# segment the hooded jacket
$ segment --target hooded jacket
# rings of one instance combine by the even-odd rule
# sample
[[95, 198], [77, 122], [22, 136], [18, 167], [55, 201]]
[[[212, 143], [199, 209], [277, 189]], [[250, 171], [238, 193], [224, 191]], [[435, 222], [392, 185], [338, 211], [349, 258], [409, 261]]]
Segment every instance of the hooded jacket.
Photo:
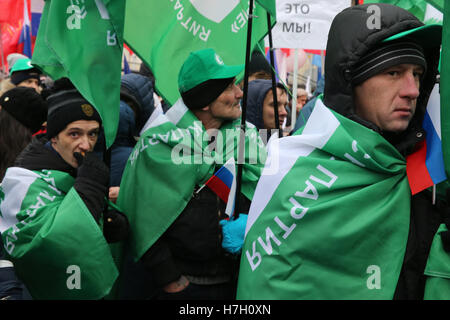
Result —
[[119, 123], [116, 138], [111, 148], [110, 186], [119, 186], [127, 160], [137, 141], [135, 137], [139, 137], [139, 132], [155, 109], [153, 95], [154, 91], [151, 79], [143, 75], [130, 73], [122, 76], [121, 83], [121, 97], [119, 113]]
[[265, 97], [267, 93], [272, 87], [272, 83], [270, 80], [256, 79], [257, 80], [250, 81], [248, 85], [247, 111], [246, 116], [246, 120], [254, 125], [259, 129], [264, 129], [263, 114], [263, 104]]
[[411, 152], [417, 142], [424, 139], [423, 130], [421, 126], [430, 94], [434, 86], [437, 73], [440, 46], [431, 47], [423, 45], [427, 64], [427, 71], [421, 83], [419, 97], [417, 101], [416, 112], [407, 129], [399, 135], [395, 135], [384, 132], [374, 124], [363, 119], [356, 115], [353, 99], [353, 88], [351, 82], [351, 70], [364, 55], [378, 46], [382, 40], [404, 31], [423, 26], [422, 22], [409, 12], [398, 7], [381, 3], [376, 5], [380, 10], [380, 28], [357, 28], [353, 26], [366, 26], [373, 13], [368, 9], [371, 4], [361, 5], [348, 8], [335, 18], [331, 26], [326, 50], [327, 54], [325, 61], [326, 69], [324, 95], [324, 104], [328, 107], [349, 118], [363, 125], [380, 133], [404, 155]]
[[[423, 23], [407, 11], [395, 6], [380, 3], [375, 5], [380, 9], [380, 28], [355, 28], [354, 26], [365, 25], [372, 13], [367, 9], [371, 4], [361, 5], [348, 8], [335, 18], [330, 29], [327, 46], [325, 84], [323, 101], [326, 106], [348, 118], [365, 126], [379, 133], [394, 146], [404, 156], [411, 153], [417, 143], [425, 138], [425, 133], [422, 124], [428, 100], [436, 81], [440, 50], [440, 46], [432, 46], [422, 43], [427, 64], [427, 71], [420, 84], [420, 94], [417, 100], [416, 111], [407, 129], [399, 134], [384, 132], [374, 124], [356, 115], [351, 80], [351, 72], [356, 63], [367, 53], [378, 46], [382, 40], [404, 31], [423, 26]], [[426, 190], [412, 197], [410, 227], [406, 251], [394, 298], [399, 299], [423, 299], [426, 279], [424, 272], [432, 241], [442, 219], [442, 202], [432, 206], [430, 192]], [[435, 36], [440, 37], [440, 33]]]

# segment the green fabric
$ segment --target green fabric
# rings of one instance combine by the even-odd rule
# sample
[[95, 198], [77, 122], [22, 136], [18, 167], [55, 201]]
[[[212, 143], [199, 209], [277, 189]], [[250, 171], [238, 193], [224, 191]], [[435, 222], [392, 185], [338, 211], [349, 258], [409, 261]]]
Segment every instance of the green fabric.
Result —
[[27, 58], [22, 58], [24, 59], [18, 59], [14, 64], [10, 71], [10, 74], [19, 71], [29, 70], [34, 68], [31, 64], [31, 60]]
[[[180, 69], [190, 52], [207, 48], [213, 48], [222, 58], [226, 65], [237, 65], [245, 63], [249, 2], [245, 0], [222, 0], [200, 1], [196, 0], [188, 1], [174, 0], [170, 1], [150, 0], [143, 1], [137, 0], [127, 0], [124, 33], [124, 40], [130, 47], [151, 69], [156, 79], [156, 87], [158, 92], [172, 106], [180, 96], [176, 80]], [[255, 5], [254, 16], [252, 27], [252, 49], [268, 32], [266, 12], [261, 5]]]
[[275, 0], [256, 0], [256, 2], [260, 4], [262, 6], [270, 13], [273, 18], [276, 18], [276, 5]]
[[447, 0], [445, 6], [443, 24], [442, 44], [441, 59], [440, 87], [441, 101], [441, 125], [442, 147], [445, 167], [447, 176], [450, 176], [450, 122], [446, 119], [450, 119], [450, 104], [449, 106], [450, 98], [450, 4]]
[[427, 277], [425, 288], [424, 299], [429, 300], [446, 300], [450, 299], [450, 254], [443, 249], [440, 233], [448, 230], [444, 224], [441, 224], [433, 240], [425, 271], [424, 273]]
[[[185, 207], [192, 196], [195, 186], [200, 186], [211, 177], [215, 169], [221, 166], [231, 157], [237, 158], [237, 149], [239, 134], [239, 120], [225, 124], [219, 130], [223, 140], [224, 149], [216, 148], [210, 151], [208, 145], [208, 135], [200, 121], [182, 104], [181, 99], [165, 115], [161, 115], [155, 120], [154, 125], [143, 134], [129, 157], [122, 179], [117, 204], [129, 218], [131, 229], [131, 245], [135, 260], [139, 259], [172, 223]], [[246, 142], [245, 163], [243, 167], [242, 192], [245, 196], [251, 199], [265, 159], [265, 147], [255, 127], [247, 129]], [[178, 116], [171, 117], [175, 114], [182, 115], [181, 119], [177, 122]]]
[[[36, 179], [29, 187], [21, 204], [19, 212], [4, 212], [6, 206], [2, 206], [2, 215], [15, 216], [18, 222], [2, 233], [5, 248], [14, 264], [17, 275], [24, 282], [34, 299], [100, 299], [108, 294], [118, 276], [118, 272], [107, 243], [100, 228], [83, 202], [73, 187], [74, 179], [69, 174], [58, 171], [27, 171], [30, 176], [33, 172], [38, 175]], [[80, 275], [79, 288], [70, 286], [72, 276], [76, 274], [72, 267], [77, 268], [78, 275]], [[5, 202], [14, 195], [5, 193]]]
[[111, 146], [114, 141], [117, 132], [119, 113], [121, 66], [122, 61], [123, 35], [125, 0], [106, 1], [108, 0], [88, 1], [75, 5], [71, 5], [72, 2], [64, 1], [46, 0], [42, 15], [32, 59], [32, 63], [38, 67], [55, 80], [64, 77], [68, 77], [85, 98], [94, 106], [101, 116], [105, 133], [107, 147]]
[[[318, 99], [314, 109], [301, 135], [283, 138], [279, 140], [280, 171], [272, 177], [266, 176], [263, 172], [255, 193], [247, 224], [247, 232], [242, 253], [237, 295], [238, 299], [392, 299], [400, 272], [408, 237], [411, 194], [406, 174], [406, 161], [393, 146], [378, 134], [330, 110]], [[276, 156], [273, 145], [268, 145], [268, 164]]]
[[426, 0], [426, 1], [437, 9], [442, 12], [444, 11], [444, 0]]
[[234, 78], [244, 69], [244, 65], [229, 66], [224, 64], [221, 57], [215, 53], [213, 49], [209, 48], [207, 49], [199, 50], [191, 53], [188, 58], [184, 63], [179, 73], [178, 84], [180, 92], [185, 92], [197, 86], [202, 83], [212, 79], [221, 79]]

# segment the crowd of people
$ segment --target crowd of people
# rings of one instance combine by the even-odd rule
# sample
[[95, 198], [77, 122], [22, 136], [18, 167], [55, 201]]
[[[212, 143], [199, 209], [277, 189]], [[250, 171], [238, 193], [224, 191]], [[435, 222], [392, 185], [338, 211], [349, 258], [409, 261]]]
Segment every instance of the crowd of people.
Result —
[[[100, 115], [67, 78], [51, 79], [41, 73], [28, 58], [14, 53], [9, 59], [9, 78], [1, 81], [0, 94], [0, 299], [152, 299], [156, 300], [309, 299], [450, 299], [450, 198], [445, 183], [439, 186], [439, 197], [434, 201], [429, 188], [412, 196], [406, 176], [406, 159], [426, 137], [422, 124], [429, 96], [437, 81], [442, 29], [440, 25], [425, 25], [407, 11], [393, 5], [379, 4], [382, 20], [379, 28], [367, 28], [367, 4], [348, 8], [335, 16], [328, 36], [325, 75], [310, 98], [302, 87], [295, 93], [280, 82], [273, 88], [270, 66], [260, 52], [253, 53], [249, 70], [245, 125], [241, 125], [243, 86], [237, 81], [245, 65], [226, 65], [215, 51], [209, 48], [191, 52], [181, 67], [177, 81], [180, 97], [171, 107], [157, 94], [154, 77], [144, 63], [140, 71], [121, 76], [119, 127], [113, 145], [106, 151]], [[207, 184], [232, 157], [241, 167], [236, 205], [230, 214], [224, 197]], [[368, 286], [366, 269], [370, 265], [380, 266], [381, 285]], [[288, 127], [292, 111], [298, 119], [284, 137], [272, 130]], [[267, 165], [279, 163], [276, 174], [267, 174]], [[311, 174], [318, 168], [323, 173], [320, 179]], [[247, 129], [242, 141], [238, 141], [241, 128]], [[249, 146], [241, 157], [239, 144]], [[301, 240], [288, 243], [295, 232]], [[279, 230], [267, 226], [275, 222]], [[263, 234], [256, 234], [260, 223]], [[289, 228], [288, 219], [296, 220]]]

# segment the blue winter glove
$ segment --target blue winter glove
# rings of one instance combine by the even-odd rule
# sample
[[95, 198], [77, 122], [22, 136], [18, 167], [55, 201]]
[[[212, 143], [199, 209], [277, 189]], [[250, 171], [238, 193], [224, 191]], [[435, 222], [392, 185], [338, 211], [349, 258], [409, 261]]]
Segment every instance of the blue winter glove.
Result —
[[236, 254], [240, 252], [244, 241], [245, 230], [248, 216], [247, 214], [242, 214], [242, 212], [236, 220], [221, 220], [220, 224], [222, 227], [223, 238], [222, 243], [222, 247], [227, 251], [233, 254]]

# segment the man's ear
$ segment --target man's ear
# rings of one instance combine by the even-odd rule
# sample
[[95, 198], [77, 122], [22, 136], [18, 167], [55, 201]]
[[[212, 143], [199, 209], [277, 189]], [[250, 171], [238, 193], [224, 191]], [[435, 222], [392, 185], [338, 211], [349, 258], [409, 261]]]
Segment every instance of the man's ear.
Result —
[[54, 145], [57, 141], [58, 140], [57, 137], [59, 136], [54, 136], [56, 137], [52, 137], [50, 140], [52, 145]]

